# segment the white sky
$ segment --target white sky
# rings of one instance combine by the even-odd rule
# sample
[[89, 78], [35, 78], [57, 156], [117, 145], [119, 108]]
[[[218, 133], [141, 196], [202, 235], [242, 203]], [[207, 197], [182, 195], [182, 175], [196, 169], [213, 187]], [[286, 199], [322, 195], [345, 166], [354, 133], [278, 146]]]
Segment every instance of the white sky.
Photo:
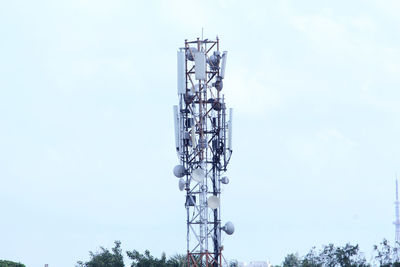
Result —
[[242, 261], [269, 260], [278, 265], [287, 253], [298, 252], [303, 255], [313, 246], [331, 243], [342, 246], [347, 242], [358, 243], [369, 258], [373, 245], [385, 238], [393, 240], [395, 171], [399, 171], [400, 101], [400, 22], [398, 1], [239, 1], [235, 0], [203, 1], [96, 1], [92, 0], [44, 1], [20, 1], [2, 1], [0, 12], [0, 220], [0, 259], [20, 261], [29, 266], [71, 267], [78, 260], [88, 260], [88, 250], [95, 251], [100, 246], [111, 248], [114, 240], [121, 240], [124, 250], [150, 250], [153, 255], [185, 253], [185, 222], [184, 195], [178, 189], [172, 170], [177, 161], [174, 149], [172, 106], [177, 103], [176, 86], [176, 50], [188, 39], [199, 37], [204, 26], [206, 38], [221, 37], [221, 49], [229, 51], [224, 89], [228, 104], [234, 108], [234, 150], [229, 173], [231, 182], [225, 189], [222, 201], [223, 219], [235, 222], [236, 234], [224, 238], [226, 258]]

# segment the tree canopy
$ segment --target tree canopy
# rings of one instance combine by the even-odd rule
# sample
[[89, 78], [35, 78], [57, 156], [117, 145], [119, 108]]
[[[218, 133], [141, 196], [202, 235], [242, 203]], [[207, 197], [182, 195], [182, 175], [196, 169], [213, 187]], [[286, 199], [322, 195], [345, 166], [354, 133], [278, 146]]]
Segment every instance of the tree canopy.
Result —
[[87, 262], [78, 261], [77, 266], [80, 267], [124, 267], [123, 256], [122, 254], [121, 243], [120, 241], [114, 241], [115, 245], [111, 252], [107, 249], [100, 247], [101, 252], [94, 253], [90, 251], [89, 254], [91, 259]]
[[18, 263], [6, 260], [0, 260], [0, 267], [25, 267], [25, 265], [21, 263]]
[[[126, 253], [129, 259], [132, 260], [131, 267], [182, 267], [186, 266], [186, 256], [178, 254], [167, 259], [165, 253], [162, 254], [160, 259], [151, 255], [150, 251], [146, 250], [143, 255], [136, 250], [131, 251], [127, 251]], [[122, 255], [121, 242], [119, 241], [115, 241], [115, 245], [111, 252], [107, 249], [100, 247], [100, 251], [96, 253], [89, 251], [90, 259], [88, 262], [77, 261], [77, 267], [124, 267], [123, 254]]]
[[[343, 246], [336, 246], [332, 244], [327, 245], [318, 250], [314, 247], [304, 256], [301, 257], [297, 254], [288, 254], [282, 263], [281, 267], [369, 267], [373, 266], [390, 267], [400, 267], [399, 243], [392, 247], [385, 238], [379, 245], [375, 245], [373, 259], [371, 263], [367, 262], [364, 255], [359, 249], [358, 245], [347, 244]], [[175, 255], [167, 259], [166, 253], [162, 253], [160, 258], [152, 256], [148, 249], [143, 254], [136, 250], [131, 251], [126, 251], [126, 255], [131, 262], [130, 267], [187, 267], [186, 255]], [[89, 251], [90, 260], [86, 262], [78, 261], [76, 267], [124, 267], [124, 259], [120, 241], [115, 241], [115, 246], [110, 250], [100, 247], [100, 251], [95, 253]], [[0, 267], [26, 267], [23, 264], [4, 261], [0, 261]], [[237, 260], [233, 260], [228, 263], [230, 267], [238, 266]]]
[[162, 253], [161, 258], [159, 259], [155, 257], [151, 256], [150, 252], [147, 249], [144, 254], [142, 254], [135, 250], [131, 251], [133, 252], [127, 251], [128, 258], [129, 257], [132, 261], [131, 267], [178, 267], [183, 266], [186, 262], [186, 256], [176, 255], [172, 257], [167, 260], [165, 253]]
[[304, 257], [299, 257], [298, 254], [288, 254], [285, 258], [282, 264], [282, 267], [368, 267], [372, 266], [391, 267], [400, 267], [400, 263], [398, 253], [399, 251], [398, 246], [391, 247], [387, 240], [384, 239], [382, 243], [374, 247], [374, 258], [372, 262], [368, 263], [363, 253], [359, 252], [359, 246], [348, 244], [342, 247], [331, 244], [322, 247], [318, 252], [314, 246]]

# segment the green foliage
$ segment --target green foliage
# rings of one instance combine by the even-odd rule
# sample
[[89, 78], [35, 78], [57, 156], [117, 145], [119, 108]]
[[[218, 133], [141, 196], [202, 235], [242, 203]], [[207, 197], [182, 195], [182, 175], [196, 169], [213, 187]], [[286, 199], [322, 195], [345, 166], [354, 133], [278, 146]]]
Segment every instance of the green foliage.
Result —
[[170, 258], [168, 262], [174, 266], [185, 267], [187, 266], [187, 256], [182, 254], [176, 254]]
[[295, 254], [290, 254], [286, 256], [283, 263], [282, 264], [283, 267], [300, 267], [301, 265], [301, 259], [300, 261], [299, 257], [297, 253]]
[[321, 266], [332, 266], [355, 267], [364, 267], [369, 266], [366, 262], [365, 258], [359, 253], [359, 249], [358, 245], [354, 246], [347, 243], [344, 247], [336, 247], [332, 244], [329, 244], [322, 249], [318, 255], [313, 250], [307, 255], [303, 261], [303, 265], [304, 267]]
[[300, 260], [297, 254], [289, 254], [285, 259], [283, 263], [283, 267], [349, 267], [366, 267], [370, 266], [366, 261], [363, 255], [359, 251], [358, 245], [354, 246], [347, 243], [344, 247], [336, 247], [332, 244], [328, 244], [330, 245], [324, 246], [318, 253], [314, 247], [304, 257]]
[[131, 251], [127, 251], [127, 255], [132, 261], [131, 267], [180, 267], [185, 266], [186, 262], [186, 256], [176, 255], [167, 260], [166, 257], [165, 253], [162, 253], [161, 258], [159, 259], [152, 256], [148, 250], [147, 250], [142, 254], [135, 250]]
[[[187, 265], [186, 255], [181, 255], [177, 254], [171, 257], [167, 260], [165, 253], [162, 254], [160, 259], [152, 256], [147, 249], [144, 254], [142, 254], [135, 250], [132, 251], [127, 251], [128, 257], [132, 260], [131, 267], [186, 267]], [[124, 267], [123, 256], [122, 254], [121, 243], [120, 241], [115, 241], [115, 246], [111, 252], [107, 249], [100, 247], [100, 252], [94, 253], [90, 251], [89, 254], [91, 259], [87, 262], [78, 261], [76, 267]], [[15, 267], [26, 267], [22, 265], [20, 265]], [[4, 267], [1, 264], [0, 267]]]
[[18, 263], [10, 261], [4, 260], [0, 260], [0, 267], [25, 267], [25, 265], [21, 263]]
[[94, 253], [90, 251], [89, 253], [91, 258], [89, 262], [84, 263], [80, 261], [77, 264], [78, 267], [124, 267], [123, 257], [122, 255], [122, 251], [120, 247], [121, 243], [120, 241], [115, 241], [115, 247], [113, 248], [111, 253], [108, 249], [101, 247], [101, 252]]
[[321, 262], [321, 260], [319, 256], [315, 250], [315, 247], [313, 247], [304, 258], [301, 262], [301, 265], [299, 266], [306, 267], [321, 267], [323, 266]]
[[400, 250], [399, 248], [399, 244], [397, 244], [393, 247], [391, 247], [389, 242], [385, 239], [383, 239], [383, 240], [379, 245], [375, 245], [374, 248], [374, 254], [375, 263], [382, 267], [400, 267], [400, 259], [399, 254]]
[[[331, 244], [322, 247], [318, 252], [314, 246], [304, 257], [299, 257], [298, 254], [290, 254], [286, 256], [281, 267], [370, 267], [371, 265], [367, 263], [365, 257], [359, 250], [359, 246], [348, 244], [342, 247]], [[130, 267], [187, 267], [187, 260], [186, 255], [174, 255], [168, 259], [163, 252], [160, 258], [152, 256], [147, 249], [143, 255], [136, 250], [126, 252], [129, 259], [132, 260]], [[86, 262], [79, 261], [76, 267], [124, 267], [122, 251], [121, 246], [121, 242], [115, 240], [115, 247], [110, 251], [100, 246], [101, 251], [96, 253], [89, 252], [90, 257], [90, 261]], [[390, 267], [400, 267], [400, 244], [396, 244], [393, 248], [385, 238], [380, 244], [374, 246], [374, 259], [373, 266]], [[0, 267], [25, 267], [25, 265], [8, 261], [0, 261]], [[228, 267], [237, 267], [239, 263], [235, 260], [231, 260]]]

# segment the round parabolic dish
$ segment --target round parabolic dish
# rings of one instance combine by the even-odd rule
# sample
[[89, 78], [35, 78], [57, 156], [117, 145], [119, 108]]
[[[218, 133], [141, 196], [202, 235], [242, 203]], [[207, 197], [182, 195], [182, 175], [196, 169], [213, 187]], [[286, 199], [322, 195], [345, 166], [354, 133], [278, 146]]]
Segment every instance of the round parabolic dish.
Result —
[[219, 207], [220, 203], [220, 199], [216, 196], [213, 195], [208, 198], [208, 206], [212, 209], [217, 209]]
[[193, 169], [192, 176], [193, 180], [198, 181], [196, 182], [200, 182], [202, 183], [204, 181], [205, 175], [204, 171], [202, 169], [198, 168], [194, 170]]
[[235, 227], [234, 229], [234, 224], [232, 222], [228, 221], [223, 228], [223, 229], [228, 235], [232, 235], [234, 233]]
[[185, 169], [183, 165], [176, 165], [173, 170], [174, 175], [178, 178], [182, 178], [185, 174]]

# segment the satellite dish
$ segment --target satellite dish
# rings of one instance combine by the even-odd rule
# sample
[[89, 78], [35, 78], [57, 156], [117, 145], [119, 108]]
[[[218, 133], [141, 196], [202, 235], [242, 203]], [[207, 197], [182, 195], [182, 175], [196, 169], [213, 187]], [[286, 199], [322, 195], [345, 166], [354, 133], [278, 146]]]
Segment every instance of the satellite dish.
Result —
[[200, 182], [202, 183], [205, 177], [205, 173], [204, 172], [201, 168], [196, 168], [198, 169], [193, 170], [192, 175], [193, 180], [198, 181], [196, 182]]
[[228, 184], [229, 182], [229, 178], [225, 176], [221, 178], [221, 182], [224, 184]]
[[225, 234], [232, 235], [234, 233], [235, 229], [234, 224], [232, 222], [228, 221], [221, 229], [225, 232], [227, 233]]
[[180, 178], [179, 181], [179, 190], [182, 191], [183, 191], [185, 186], [185, 182], [184, 179]]
[[176, 165], [173, 170], [174, 175], [178, 178], [182, 178], [185, 174], [185, 169], [183, 165]]
[[219, 207], [220, 203], [220, 199], [216, 196], [213, 195], [208, 198], [208, 206], [212, 209], [217, 209]]

